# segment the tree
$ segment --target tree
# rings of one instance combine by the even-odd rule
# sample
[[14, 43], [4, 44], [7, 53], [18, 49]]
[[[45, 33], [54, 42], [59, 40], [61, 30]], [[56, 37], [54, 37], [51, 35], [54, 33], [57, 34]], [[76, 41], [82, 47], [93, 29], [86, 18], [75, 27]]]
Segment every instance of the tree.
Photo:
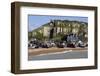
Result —
[[32, 32], [28, 32], [28, 39], [29, 41], [32, 37]]

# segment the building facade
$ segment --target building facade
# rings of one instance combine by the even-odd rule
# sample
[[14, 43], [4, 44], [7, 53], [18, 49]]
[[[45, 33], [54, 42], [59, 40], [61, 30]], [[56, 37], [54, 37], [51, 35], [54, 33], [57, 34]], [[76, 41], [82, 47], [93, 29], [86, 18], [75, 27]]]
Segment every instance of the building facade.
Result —
[[51, 22], [47, 23], [36, 29], [31, 32], [31, 36], [33, 37], [40, 36], [42, 39], [42, 37], [45, 38], [43, 37], [47, 38], [51, 38], [55, 37], [59, 35], [62, 35], [60, 36], [65, 35], [70, 33], [74, 33], [78, 35], [79, 35], [83, 33], [85, 33], [85, 36], [88, 36], [88, 24], [84, 22], [72, 21], [59, 20], [55, 20], [53, 21], [49, 21]]

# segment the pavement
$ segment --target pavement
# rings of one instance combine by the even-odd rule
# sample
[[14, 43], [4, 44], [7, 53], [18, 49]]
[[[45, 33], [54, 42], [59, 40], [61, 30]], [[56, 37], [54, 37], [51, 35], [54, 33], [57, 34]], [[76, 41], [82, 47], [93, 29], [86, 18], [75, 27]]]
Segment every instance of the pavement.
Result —
[[89, 49], [87, 48], [78, 48], [80, 47], [74, 48], [61, 48], [53, 47], [51, 48], [34, 48], [36, 49], [30, 48], [28, 50], [28, 54], [29, 56], [33, 56], [42, 54], [55, 53], [59, 52], [70, 51], [70, 50], [73, 51], [83, 51]]
[[31, 60], [46, 60], [59, 59], [67, 59], [80, 58], [87, 58], [88, 56], [88, 50], [87, 52], [88, 48], [78, 48], [80, 47], [76, 48], [58, 48], [54, 47], [52, 48], [41, 48], [33, 49], [29, 48], [28, 51], [28, 59]]

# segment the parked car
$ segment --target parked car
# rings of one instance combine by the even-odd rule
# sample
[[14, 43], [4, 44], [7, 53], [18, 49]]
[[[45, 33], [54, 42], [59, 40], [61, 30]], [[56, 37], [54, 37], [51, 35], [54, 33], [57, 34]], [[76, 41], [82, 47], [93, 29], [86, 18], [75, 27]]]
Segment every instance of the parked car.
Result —
[[83, 48], [87, 46], [85, 45], [84, 44], [80, 39], [78, 42], [78, 47], [82, 47]]
[[66, 45], [68, 46], [67, 47], [75, 48], [76, 47], [75, 44], [71, 43], [70, 43]]
[[62, 48], [66, 47], [66, 44], [63, 42], [59, 42], [56, 44], [58, 48]]

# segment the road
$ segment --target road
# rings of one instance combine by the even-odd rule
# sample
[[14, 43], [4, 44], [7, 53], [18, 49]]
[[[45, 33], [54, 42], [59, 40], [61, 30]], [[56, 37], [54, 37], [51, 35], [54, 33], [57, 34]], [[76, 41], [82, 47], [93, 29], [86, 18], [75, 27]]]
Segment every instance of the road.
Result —
[[61, 48], [54, 47], [50, 48], [34, 48], [36, 49], [29, 48], [28, 51], [28, 55], [30, 56], [34, 56], [42, 54], [57, 53], [60, 52], [60, 53], [65, 52], [67, 52], [71, 50], [75, 51], [79, 51], [88, 50], [87, 48], [78, 48], [80, 47], [74, 48]]
[[27, 58], [30, 60], [49, 60], [62, 59], [74, 59], [83, 58], [87, 58], [88, 56], [88, 51], [86, 50], [80, 50], [82, 51], [76, 50], [78, 51], [67, 51], [59, 53], [53, 53], [49, 54], [51, 53], [47, 54], [43, 54], [35, 56], [33, 55], [34, 56], [31, 55]]

